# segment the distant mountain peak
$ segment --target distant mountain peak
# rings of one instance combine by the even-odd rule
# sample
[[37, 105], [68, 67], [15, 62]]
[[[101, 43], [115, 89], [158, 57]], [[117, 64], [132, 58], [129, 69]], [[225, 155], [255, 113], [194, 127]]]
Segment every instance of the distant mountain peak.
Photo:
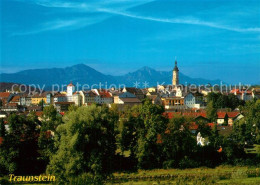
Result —
[[152, 71], [156, 71], [156, 70], [150, 67], [146, 66], [143, 67], [136, 71], [145, 71], [149, 72]]
[[[166, 84], [171, 84], [172, 75], [172, 71], [158, 71], [150, 67], [145, 66], [134, 72], [129, 73], [121, 76], [116, 76], [106, 75], [92, 68], [85, 64], [82, 63], [62, 68], [34, 69], [21, 71], [16, 73], [8, 74], [4, 73], [0, 74], [0, 78], [2, 82], [12, 82], [24, 84], [38, 84], [43, 85], [50, 86], [54, 84], [63, 84], [72, 81], [75, 83], [92, 85], [101, 83], [103, 84], [124, 84], [129, 87], [133, 86], [133, 82], [137, 81], [141, 83], [144, 82], [148, 82], [150, 86], [154, 86], [158, 82]], [[187, 76], [180, 73], [180, 83], [200, 84], [213, 83], [211, 84], [219, 83], [219, 80], [212, 80], [191, 78]]]
[[78, 63], [80, 64], [76, 64], [70, 67], [86, 67], [87, 65], [83, 63]]

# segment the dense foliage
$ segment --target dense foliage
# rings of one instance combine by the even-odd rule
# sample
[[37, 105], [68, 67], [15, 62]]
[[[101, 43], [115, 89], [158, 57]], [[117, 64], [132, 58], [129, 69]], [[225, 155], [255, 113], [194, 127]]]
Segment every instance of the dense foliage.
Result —
[[226, 94], [224, 94], [212, 92], [207, 95], [207, 102], [212, 102], [214, 108], [230, 108], [232, 110], [236, 108], [240, 105], [244, 105], [245, 103], [243, 100], [239, 100], [237, 96], [233, 94], [224, 95]]
[[[110, 107], [93, 105], [85, 107], [71, 107], [62, 119], [53, 106], [45, 106], [41, 122], [33, 112], [26, 117], [13, 114], [6, 120], [9, 126], [8, 131], [3, 120], [0, 121], [0, 136], [2, 140], [0, 147], [0, 171], [3, 176], [11, 173], [20, 174], [38, 174], [47, 172], [56, 176], [60, 182], [73, 182], [82, 177], [87, 181], [93, 181], [98, 182], [110, 175], [112, 171], [163, 168], [187, 168], [203, 166], [213, 167], [224, 163], [231, 164], [251, 164], [258, 165], [260, 152], [257, 148], [256, 153], [246, 153], [245, 148], [254, 144], [260, 144], [260, 100], [249, 101], [241, 108], [244, 118], [234, 123], [232, 134], [225, 136], [219, 135], [216, 124], [214, 128], [208, 127], [207, 122], [194, 120], [190, 118], [177, 116], [169, 120], [162, 106], [152, 104], [149, 100], [145, 100], [142, 105], [136, 106], [119, 111], [116, 105]], [[211, 99], [207, 108], [207, 116], [213, 123], [216, 118], [216, 106]], [[198, 132], [210, 142], [205, 146], [197, 145], [196, 137]], [[193, 121], [199, 125], [195, 134], [190, 131], [190, 125]]]

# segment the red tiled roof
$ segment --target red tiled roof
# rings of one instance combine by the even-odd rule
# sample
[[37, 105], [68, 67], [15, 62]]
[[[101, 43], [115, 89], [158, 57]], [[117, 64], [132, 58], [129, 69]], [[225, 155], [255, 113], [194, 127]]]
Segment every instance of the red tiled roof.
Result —
[[232, 93], [239, 93], [240, 91], [240, 89], [233, 89], [229, 92]]
[[43, 111], [37, 111], [35, 112], [36, 116], [41, 117], [43, 115]]
[[166, 113], [162, 114], [170, 119], [174, 118], [174, 117], [182, 115], [181, 114], [181, 112], [164, 112]]
[[0, 137], [0, 146], [2, 144], [4, 139], [2, 138], [4, 137]]
[[167, 115], [169, 119], [170, 119], [177, 116], [181, 115], [184, 116], [193, 117], [195, 118], [201, 116], [205, 118], [206, 118], [206, 112], [187, 112], [183, 113], [179, 112], [165, 112], [164, 114], [166, 117]]
[[229, 92], [232, 93], [240, 94], [244, 93], [248, 94], [252, 94], [252, 91], [246, 90], [248, 91], [244, 91], [239, 89], [233, 89]]
[[208, 125], [212, 130], [214, 128], [215, 124], [216, 123], [208, 123]]
[[217, 113], [218, 118], [222, 119], [220, 118], [225, 118], [225, 117], [227, 113], [225, 112], [217, 112]]
[[0, 98], [7, 98], [11, 95], [10, 94], [9, 92], [0, 92]]
[[198, 128], [198, 124], [194, 123], [196, 122], [191, 122], [189, 126], [189, 129], [192, 130], [197, 130]]
[[240, 113], [238, 112], [227, 112], [227, 114], [229, 118], [233, 118], [237, 117]]
[[204, 112], [193, 112], [189, 113], [185, 112], [187, 113], [183, 113], [183, 116], [196, 117], [197, 117], [201, 116], [206, 118], [206, 113]]
[[101, 97], [104, 98], [111, 98], [112, 97], [108, 91], [98, 91]]
[[17, 107], [19, 105], [16, 103], [8, 103], [7, 106]]
[[74, 86], [72, 82], [71, 83], [66, 86]]
[[14, 102], [16, 102], [20, 100], [20, 96], [14, 96], [11, 101]]
[[64, 116], [65, 114], [65, 112], [60, 112], [60, 115]]

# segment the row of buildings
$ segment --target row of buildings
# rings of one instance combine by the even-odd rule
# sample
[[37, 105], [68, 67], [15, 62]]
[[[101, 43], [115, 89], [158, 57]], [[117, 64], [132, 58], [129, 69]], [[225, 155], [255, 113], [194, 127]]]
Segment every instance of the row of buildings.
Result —
[[170, 91], [166, 90], [158, 92], [156, 88], [141, 89], [135, 88], [130, 87], [117, 90], [94, 89], [86, 91], [75, 91], [75, 87], [71, 82], [67, 87], [67, 92], [45, 92], [41, 94], [37, 93], [32, 95], [32, 94], [21, 93], [13, 92], [0, 92], [0, 101], [1, 109], [5, 111], [18, 111], [20, 106], [20, 109], [29, 107], [34, 106], [44, 106], [52, 104], [60, 111], [65, 111], [69, 105], [73, 104], [77, 106], [87, 106], [93, 104], [105, 104], [110, 105], [114, 103], [122, 107], [127, 105], [130, 106], [141, 104], [142, 100], [146, 98], [151, 99], [154, 104], [164, 105], [166, 109], [177, 109], [198, 108], [202, 108], [205, 104], [205, 96], [199, 92], [193, 93], [190, 92], [185, 94], [179, 89]]
[[[94, 103], [97, 104], [106, 104], [110, 106], [112, 103], [117, 104], [120, 109], [127, 105], [130, 106], [141, 104], [143, 99], [147, 97], [155, 104], [159, 104], [164, 106], [166, 110], [175, 112], [188, 110], [191, 109], [203, 109], [206, 105], [206, 97], [210, 90], [202, 89], [194, 91], [187, 91], [187, 89], [182, 89], [179, 85], [179, 70], [177, 66], [177, 61], [175, 61], [175, 65], [173, 72], [172, 85], [157, 85], [159, 86], [143, 89], [133, 88], [133, 87], [118, 89], [93, 89], [85, 91], [76, 91], [75, 86], [71, 83], [67, 85], [67, 90], [64, 92], [51, 92], [47, 91], [42, 93], [37, 93], [31, 94], [15, 92], [0, 92], [0, 103], [1, 111], [9, 112], [30, 109], [37, 106], [46, 106], [52, 104], [61, 112], [67, 110], [70, 105], [83, 106], [88, 106]], [[238, 97], [238, 99], [247, 100], [260, 97], [260, 91], [243, 91], [236, 89], [229, 91]]]

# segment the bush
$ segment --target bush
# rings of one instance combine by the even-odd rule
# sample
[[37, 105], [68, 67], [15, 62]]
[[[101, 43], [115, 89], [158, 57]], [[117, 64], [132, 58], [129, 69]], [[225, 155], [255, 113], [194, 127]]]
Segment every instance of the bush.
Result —
[[175, 167], [175, 161], [173, 160], [167, 160], [169, 161], [164, 161], [163, 164], [163, 168], [165, 169], [169, 169]]
[[11, 184], [8, 180], [7, 178], [0, 178], [0, 185], [7, 185]]
[[195, 168], [199, 166], [198, 162], [194, 161], [195, 160], [190, 159], [186, 156], [179, 162], [179, 166], [181, 169], [190, 168]]

